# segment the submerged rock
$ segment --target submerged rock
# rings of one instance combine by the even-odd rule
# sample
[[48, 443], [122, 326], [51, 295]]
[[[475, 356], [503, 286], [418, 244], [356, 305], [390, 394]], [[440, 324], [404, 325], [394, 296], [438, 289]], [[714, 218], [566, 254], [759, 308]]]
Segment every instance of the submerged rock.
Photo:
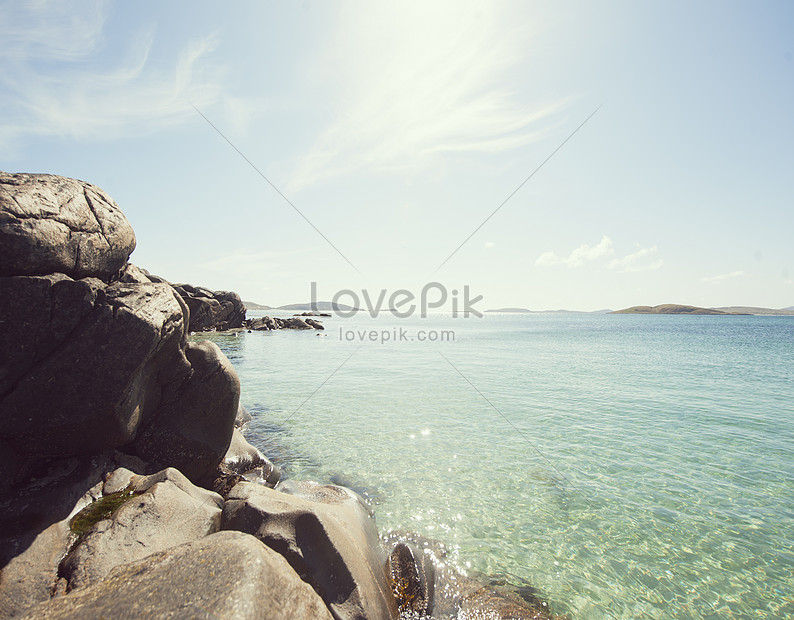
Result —
[[414, 532], [395, 531], [385, 535], [383, 543], [390, 552], [390, 573], [394, 590], [400, 604], [402, 615], [407, 618], [425, 618], [432, 614], [433, 620], [498, 620], [502, 619], [519, 620], [565, 620], [565, 616], [553, 615], [547, 602], [538, 591], [531, 587], [515, 588], [503, 582], [496, 582], [484, 575], [460, 573], [448, 560], [446, 547], [439, 541], [422, 536]]
[[253, 420], [253, 417], [249, 411], [243, 406], [239, 404], [237, 415], [236, 415], [234, 424], [237, 429], [243, 429], [247, 424]]
[[322, 323], [310, 318], [304, 319], [297, 316], [285, 318], [265, 316], [246, 320], [244, 325], [249, 329], [259, 331], [265, 331], [283, 329], [294, 329], [307, 330], [311, 329], [324, 330]]
[[248, 534], [228, 531], [214, 534], [197, 541], [178, 546], [117, 567], [103, 580], [31, 608], [22, 618], [26, 620], [41, 620], [75, 618], [94, 620], [109, 618], [215, 618], [291, 620], [299, 618], [331, 620], [331, 615], [320, 597], [296, 575], [284, 558]]
[[410, 542], [398, 542], [391, 550], [388, 562], [390, 583], [401, 613], [421, 617], [429, 615], [433, 612], [433, 606], [435, 582], [435, 566], [430, 556], [416, 549]]
[[52, 273], [63, 273], [75, 278], [94, 277], [107, 278], [121, 270], [136, 245], [133, 229], [115, 202], [99, 188], [89, 183], [49, 174], [15, 174], [0, 172], [0, 275], [44, 275]]

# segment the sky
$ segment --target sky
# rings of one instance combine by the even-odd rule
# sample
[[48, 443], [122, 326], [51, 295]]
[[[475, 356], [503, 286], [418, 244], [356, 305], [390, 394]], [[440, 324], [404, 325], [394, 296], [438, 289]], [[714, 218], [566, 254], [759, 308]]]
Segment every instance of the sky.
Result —
[[751, 305], [778, 308], [794, 304], [794, 3], [786, 1], [419, 2], [138, 2], [0, 1], [0, 169], [11, 172], [47, 172], [98, 184], [115, 199], [135, 229], [138, 244], [131, 261], [171, 281], [239, 292], [243, 299], [273, 306], [309, 301], [312, 281], [321, 300], [347, 289], [373, 297], [405, 288], [417, 296], [428, 282], [483, 297], [475, 309], [510, 307], [589, 310], [670, 303], [706, 306]]

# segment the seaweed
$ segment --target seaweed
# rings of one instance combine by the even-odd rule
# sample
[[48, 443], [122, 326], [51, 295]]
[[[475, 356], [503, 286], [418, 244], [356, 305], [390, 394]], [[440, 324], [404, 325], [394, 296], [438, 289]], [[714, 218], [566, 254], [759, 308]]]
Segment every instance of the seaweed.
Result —
[[94, 501], [76, 514], [70, 521], [70, 530], [80, 538], [84, 535], [97, 523], [103, 520], [110, 518], [120, 506], [130, 499], [139, 494], [135, 492], [130, 485], [120, 491], [106, 495]]

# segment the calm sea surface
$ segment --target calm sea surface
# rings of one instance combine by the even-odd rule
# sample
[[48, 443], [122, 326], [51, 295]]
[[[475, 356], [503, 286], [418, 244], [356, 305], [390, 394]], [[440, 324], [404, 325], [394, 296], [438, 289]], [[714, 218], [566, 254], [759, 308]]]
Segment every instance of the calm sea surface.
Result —
[[[248, 438], [294, 478], [343, 483], [361, 492], [373, 506], [380, 530], [409, 529], [445, 542], [457, 567], [540, 588], [557, 612], [580, 618], [681, 618], [722, 617], [781, 618], [794, 616], [794, 317], [739, 317], [640, 315], [495, 315], [465, 319], [439, 315], [425, 319], [325, 318], [326, 336], [294, 331], [209, 335], [231, 359], [241, 377], [244, 404], [254, 416]], [[411, 341], [421, 330], [440, 339], [440, 330], [455, 330], [454, 342]], [[390, 342], [359, 341], [363, 329], [389, 333]]]

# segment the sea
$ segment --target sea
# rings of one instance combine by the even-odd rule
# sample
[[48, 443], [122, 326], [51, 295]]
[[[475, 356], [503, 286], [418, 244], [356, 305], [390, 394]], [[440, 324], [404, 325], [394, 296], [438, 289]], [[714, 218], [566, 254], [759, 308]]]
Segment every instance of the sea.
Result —
[[323, 318], [325, 330], [201, 334], [219, 345], [235, 366], [242, 383], [241, 403], [254, 415], [246, 436], [291, 478], [347, 485], [360, 493], [372, 508], [380, 531], [409, 530], [445, 543], [449, 559], [460, 571], [510, 585], [536, 587], [555, 613], [577, 618], [794, 618], [794, 316], [704, 316], [581, 314], [487, 314], [481, 318], [440, 315], [404, 318], [361, 315]]

